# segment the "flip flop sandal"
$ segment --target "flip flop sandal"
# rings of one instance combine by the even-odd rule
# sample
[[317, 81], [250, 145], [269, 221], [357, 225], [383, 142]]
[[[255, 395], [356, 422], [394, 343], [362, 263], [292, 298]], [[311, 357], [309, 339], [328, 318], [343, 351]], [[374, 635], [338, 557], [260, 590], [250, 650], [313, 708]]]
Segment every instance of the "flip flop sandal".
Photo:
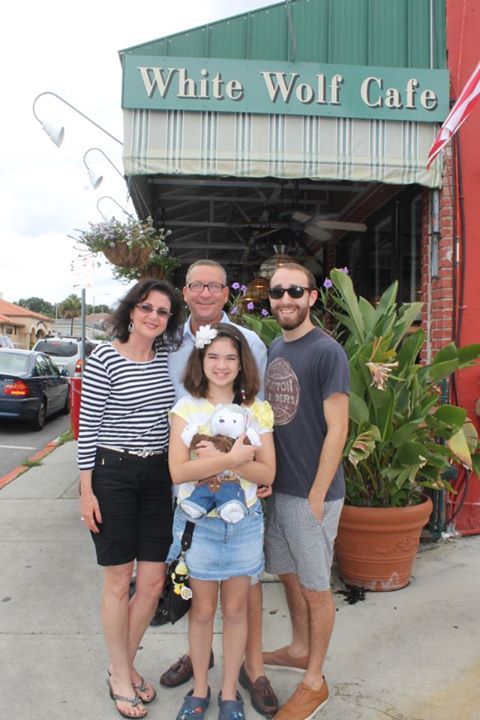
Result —
[[147, 716], [148, 711], [146, 711], [142, 714], [136, 715], [132, 715], [128, 713], [123, 711], [118, 707], [117, 702], [124, 702], [130, 704], [132, 708], [136, 708], [137, 706], [143, 704], [141, 700], [136, 694], [133, 698], [116, 694], [114, 693], [109, 679], [107, 677], [107, 685], [109, 689], [109, 693], [111, 698], [115, 704], [116, 709], [118, 713], [122, 716], [126, 718], [143, 718]]
[[153, 694], [149, 699], [140, 697], [138, 693], [145, 693], [149, 691], [149, 689], [145, 683], [144, 678], [140, 676], [140, 682], [137, 684], [133, 683], [133, 688], [143, 704], [148, 704], [155, 700], [157, 693], [153, 687], [150, 688]]

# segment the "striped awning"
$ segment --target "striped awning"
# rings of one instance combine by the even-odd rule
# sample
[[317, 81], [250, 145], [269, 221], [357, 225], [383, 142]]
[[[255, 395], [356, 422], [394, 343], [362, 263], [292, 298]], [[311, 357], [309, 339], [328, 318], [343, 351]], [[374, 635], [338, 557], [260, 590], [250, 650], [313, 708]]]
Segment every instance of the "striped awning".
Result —
[[427, 172], [426, 163], [428, 152], [437, 132], [437, 126], [432, 123], [299, 116], [236, 114], [203, 112], [124, 110], [124, 168], [126, 176], [159, 174], [170, 175], [207, 175], [243, 177], [307, 178], [313, 180], [341, 180], [390, 183], [400, 185], [415, 183], [432, 188], [441, 186], [441, 164], [437, 161]]

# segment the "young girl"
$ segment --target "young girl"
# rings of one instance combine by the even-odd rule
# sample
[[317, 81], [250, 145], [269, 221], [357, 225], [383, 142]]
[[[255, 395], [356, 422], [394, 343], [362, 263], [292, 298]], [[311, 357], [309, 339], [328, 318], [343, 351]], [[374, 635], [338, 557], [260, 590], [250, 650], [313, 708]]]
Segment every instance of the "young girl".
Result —
[[[211, 514], [196, 521], [192, 544], [186, 555], [193, 595], [189, 627], [189, 642], [194, 674], [194, 688], [186, 695], [176, 720], [202, 720], [210, 700], [210, 690], [207, 680], [219, 583], [223, 617], [223, 642], [224, 672], [222, 690], [219, 696], [219, 720], [240, 720], [244, 719], [242, 699], [236, 689], [240, 667], [244, 656], [247, 633], [247, 595], [251, 577], [259, 574], [263, 568], [263, 518], [261, 505], [256, 496], [257, 485], [272, 485], [275, 471], [275, 462], [272, 432], [273, 414], [268, 403], [256, 399], [259, 381], [255, 362], [245, 339], [233, 324], [222, 324], [200, 327], [185, 373], [184, 384], [187, 394], [171, 410], [171, 432], [169, 450], [169, 465], [174, 484], [190, 483], [214, 478], [224, 471], [230, 471], [237, 476], [245, 493], [248, 512], [242, 520], [234, 524], [228, 523]], [[218, 405], [233, 402], [249, 407], [251, 425], [260, 436], [262, 445], [256, 448], [244, 443], [245, 435], [239, 436], [229, 453], [222, 453], [207, 442], [198, 444], [193, 460], [180, 435], [188, 423], [197, 423], [202, 433], [210, 433], [209, 420]], [[188, 516], [178, 506], [175, 512], [173, 531], [173, 541], [168, 560], [176, 558], [180, 551], [180, 542]]]

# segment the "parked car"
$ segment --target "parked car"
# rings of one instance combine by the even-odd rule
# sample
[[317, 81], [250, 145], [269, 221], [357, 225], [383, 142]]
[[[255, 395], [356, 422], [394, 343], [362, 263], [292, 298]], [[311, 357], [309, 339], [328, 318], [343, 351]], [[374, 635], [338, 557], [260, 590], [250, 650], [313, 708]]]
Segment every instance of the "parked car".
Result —
[[69, 381], [65, 371], [60, 372], [48, 356], [40, 352], [5, 348], [0, 351], [0, 417], [11, 418], [28, 421], [34, 430], [42, 429], [48, 416], [56, 412], [69, 413]]
[[[68, 376], [72, 376], [76, 373], [81, 373], [82, 369], [82, 355], [81, 338], [64, 336], [46, 337], [37, 341], [33, 348], [36, 351], [42, 352], [50, 356], [57, 367], [61, 370], [68, 369]], [[87, 339], [85, 343], [85, 351], [87, 359], [95, 347], [95, 343]]]
[[5, 348], [14, 348], [14, 345], [11, 339], [8, 335], [0, 335], [0, 349]]

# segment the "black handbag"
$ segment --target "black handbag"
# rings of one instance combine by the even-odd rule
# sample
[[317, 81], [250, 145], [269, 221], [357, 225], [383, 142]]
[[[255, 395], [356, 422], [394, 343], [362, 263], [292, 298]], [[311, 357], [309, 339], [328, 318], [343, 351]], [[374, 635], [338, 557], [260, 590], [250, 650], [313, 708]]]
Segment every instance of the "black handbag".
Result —
[[187, 521], [182, 537], [181, 544], [182, 549], [177, 559], [168, 564], [166, 579], [163, 593], [160, 599], [154, 616], [150, 624], [154, 626], [162, 625], [169, 622], [174, 624], [184, 616], [189, 611], [191, 604], [192, 593], [189, 582], [188, 570], [185, 564], [184, 555], [191, 545], [195, 523]]

